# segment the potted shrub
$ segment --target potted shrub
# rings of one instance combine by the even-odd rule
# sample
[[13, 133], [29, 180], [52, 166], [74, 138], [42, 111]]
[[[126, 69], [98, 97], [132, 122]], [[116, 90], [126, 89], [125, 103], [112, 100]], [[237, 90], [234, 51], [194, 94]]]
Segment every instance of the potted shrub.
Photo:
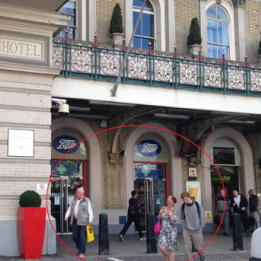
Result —
[[41, 198], [39, 194], [34, 191], [27, 190], [21, 195], [19, 200], [18, 215], [17, 221], [18, 229], [18, 236], [20, 255], [22, 257], [25, 259], [40, 259], [41, 257], [44, 241], [45, 230], [46, 220], [46, 208], [40, 208], [41, 204]]
[[122, 44], [123, 36], [123, 26], [121, 8], [118, 2], [114, 8], [111, 19], [110, 24], [109, 31], [111, 35], [112, 40], [112, 44], [115, 48], [115, 46], [119, 46]]
[[198, 18], [193, 18], [191, 22], [190, 31], [187, 40], [187, 44], [191, 55], [197, 56], [198, 54], [199, 49], [200, 51], [202, 41], [200, 29], [199, 25]]

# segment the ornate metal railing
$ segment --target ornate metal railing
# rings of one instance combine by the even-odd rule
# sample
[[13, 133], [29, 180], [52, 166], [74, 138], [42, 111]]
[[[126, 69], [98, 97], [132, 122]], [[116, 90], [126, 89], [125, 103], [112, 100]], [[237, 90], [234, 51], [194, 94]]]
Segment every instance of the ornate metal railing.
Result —
[[[131, 51], [126, 63], [121, 80], [122, 83], [130, 83], [143, 85], [163, 87], [181, 89], [185, 89], [223, 93], [261, 96], [261, 68], [255, 67], [250, 67], [246, 56], [244, 65], [228, 64], [224, 55], [220, 62], [204, 61], [200, 51], [197, 60], [185, 59], [178, 56], [176, 48], [174, 48], [174, 52], [172, 56], [156, 55], [151, 48], [145, 53]], [[121, 50], [100, 47], [97, 41], [97, 37], [95, 37], [93, 44], [89, 45], [70, 43], [68, 39], [53, 42], [53, 67], [61, 69], [61, 76], [82, 78], [115, 82], [120, 69], [121, 62], [122, 62], [126, 53], [126, 47], [124, 41]]]

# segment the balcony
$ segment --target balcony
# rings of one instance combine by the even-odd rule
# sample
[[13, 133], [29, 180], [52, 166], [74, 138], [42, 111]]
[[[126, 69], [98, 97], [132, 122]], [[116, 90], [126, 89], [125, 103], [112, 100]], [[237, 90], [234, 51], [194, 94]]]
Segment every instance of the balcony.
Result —
[[[122, 83], [127, 84], [143, 85], [166, 88], [192, 90], [196, 91], [249, 96], [261, 96], [261, 68], [255, 67], [250, 67], [246, 59], [244, 65], [234, 64], [229, 64], [224, 58], [220, 61], [216, 62], [204, 60], [200, 52], [196, 60], [180, 58], [175, 47], [173, 55], [159, 55], [150, 50], [145, 53], [133, 51], [130, 52], [121, 80]], [[95, 37], [94, 43], [90, 45], [70, 43], [67, 41], [53, 41], [53, 67], [61, 69], [61, 76], [75, 78], [89, 79], [99, 81], [115, 82], [120, 69], [120, 65], [126, 53], [126, 47], [124, 43], [120, 50], [100, 47]]]

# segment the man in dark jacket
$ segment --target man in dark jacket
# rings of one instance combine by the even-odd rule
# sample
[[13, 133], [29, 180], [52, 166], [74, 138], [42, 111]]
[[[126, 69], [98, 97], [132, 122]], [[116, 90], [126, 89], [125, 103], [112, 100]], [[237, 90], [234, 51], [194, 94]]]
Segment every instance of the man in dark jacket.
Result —
[[240, 214], [241, 218], [241, 221], [248, 236], [249, 234], [249, 224], [248, 215], [246, 209], [248, 207], [248, 203], [246, 197], [241, 194], [238, 193], [240, 192], [236, 189], [234, 190], [233, 191], [233, 196], [231, 200], [231, 205], [233, 208], [233, 212], [236, 213]]
[[249, 191], [249, 204], [250, 216], [252, 216], [254, 218], [255, 222], [256, 228], [259, 228], [260, 226], [259, 218], [259, 214], [257, 210], [258, 198], [255, 194], [254, 196], [254, 191], [255, 190], [251, 189]]
[[130, 198], [129, 203], [128, 214], [127, 218], [127, 222], [124, 226], [122, 230], [119, 235], [121, 241], [124, 242], [124, 236], [131, 224], [134, 222], [135, 225], [139, 233], [140, 241], [144, 241], [145, 239], [141, 230], [140, 223], [139, 207], [137, 197], [138, 196], [136, 191], [135, 190], [131, 192], [132, 198]]

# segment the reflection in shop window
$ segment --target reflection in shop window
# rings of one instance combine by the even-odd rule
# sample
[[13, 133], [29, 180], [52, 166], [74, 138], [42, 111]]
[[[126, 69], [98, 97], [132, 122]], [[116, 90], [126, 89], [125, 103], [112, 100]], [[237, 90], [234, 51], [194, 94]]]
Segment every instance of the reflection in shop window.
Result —
[[[69, 22], [68, 23], [68, 35], [69, 39], [75, 39], [76, 21], [76, 1], [74, 0], [70, 0], [58, 10], [58, 12], [67, 14], [72, 15], [72, 16]], [[66, 28], [65, 28], [54, 37], [64, 38], [65, 36], [65, 34]]]
[[228, 16], [225, 11], [221, 7], [217, 6], [211, 6], [207, 11], [207, 31], [208, 53], [208, 57], [213, 58], [220, 59], [222, 58], [222, 54], [224, 53], [226, 58], [229, 58], [229, 21]]
[[[133, 47], [137, 48], [148, 49], [149, 45], [150, 41], [152, 45], [153, 48], [154, 46], [154, 9], [150, 1], [147, 1], [139, 24], [133, 41]], [[140, 12], [140, 10], [143, 4], [143, 0], [134, 0], [133, 3], [133, 30], [135, 26]]]

